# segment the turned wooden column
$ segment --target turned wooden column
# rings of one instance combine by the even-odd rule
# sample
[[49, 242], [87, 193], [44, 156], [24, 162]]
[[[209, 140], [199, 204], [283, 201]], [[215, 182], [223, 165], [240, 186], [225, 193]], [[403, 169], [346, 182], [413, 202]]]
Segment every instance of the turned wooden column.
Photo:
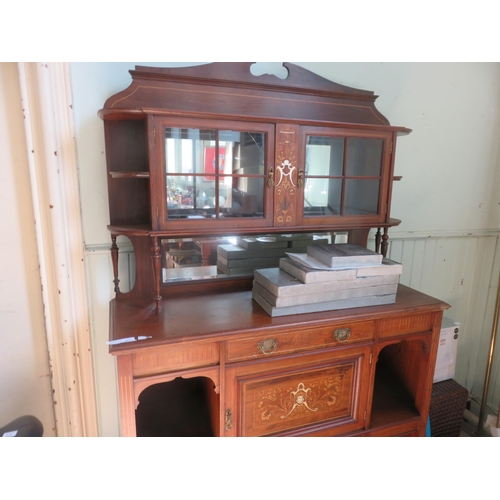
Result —
[[375, 237], [375, 251], [382, 254], [386, 258], [387, 254], [389, 242], [388, 229], [384, 227], [383, 236], [380, 228], [378, 228]]
[[154, 299], [156, 303], [156, 310], [158, 311], [161, 307], [161, 302], [162, 298], [160, 294], [161, 288], [161, 254], [159, 242], [157, 236], [152, 236], [152, 243], [151, 254], [153, 267], [154, 281]]
[[381, 247], [381, 252], [384, 257], [386, 257], [388, 249], [389, 241], [388, 229], [386, 228], [384, 228], [383, 233]]
[[114, 288], [114, 293], [120, 293], [119, 286], [120, 281], [118, 277], [118, 260], [119, 250], [116, 242], [117, 236], [113, 234], [111, 236], [112, 242], [111, 251], [111, 255], [113, 268], [113, 272], [114, 280], [113, 278]]

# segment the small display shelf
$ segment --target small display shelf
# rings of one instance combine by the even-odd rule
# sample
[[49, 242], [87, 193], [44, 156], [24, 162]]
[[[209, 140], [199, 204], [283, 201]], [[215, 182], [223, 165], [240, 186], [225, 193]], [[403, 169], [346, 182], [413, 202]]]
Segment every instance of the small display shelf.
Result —
[[149, 171], [131, 172], [126, 172], [114, 171], [109, 173], [111, 178], [115, 179], [126, 178], [148, 178], [151, 176], [150, 175]]

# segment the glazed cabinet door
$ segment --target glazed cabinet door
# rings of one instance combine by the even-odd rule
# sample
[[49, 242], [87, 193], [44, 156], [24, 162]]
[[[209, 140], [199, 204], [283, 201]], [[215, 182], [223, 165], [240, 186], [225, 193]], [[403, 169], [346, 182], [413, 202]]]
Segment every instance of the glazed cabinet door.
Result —
[[352, 348], [328, 349], [316, 354], [300, 355], [265, 361], [235, 364], [226, 366], [225, 431], [227, 436], [316, 435], [336, 435], [364, 428], [364, 424], [368, 387], [371, 346], [359, 346]]
[[274, 125], [258, 123], [245, 123], [230, 121], [156, 117], [154, 127], [156, 155], [155, 180], [156, 191], [159, 195], [156, 209], [156, 229], [174, 230], [178, 233], [191, 233], [198, 230], [237, 230], [270, 226], [272, 222], [272, 189], [268, 184], [269, 168], [273, 161]]
[[343, 129], [319, 127], [299, 127], [299, 151], [297, 179], [297, 224], [305, 226], [315, 226], [323, 224], [333, 224], [337, 227], [347, 227], [352, 228], [358, 225], [376, 225], [388, 222], [390, 193], [392, 185], [392, 152], [393, 136], [391, 132], [373, 131], [358, 131]]

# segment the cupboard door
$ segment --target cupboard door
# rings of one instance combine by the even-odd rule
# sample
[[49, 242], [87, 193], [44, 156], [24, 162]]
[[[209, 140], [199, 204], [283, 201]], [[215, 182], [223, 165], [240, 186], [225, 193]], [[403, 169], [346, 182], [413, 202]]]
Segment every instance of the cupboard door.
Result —
[[323, 223], [334, 223], [339, 227], [361, 223], [372, 224], [383, 223], [388, 218], [388, 199], [390, 192], [391, 172], [391, 142], [392, 134], [387, 132], [359, 132], [330, 128], [301, 127], [299, 167], [298, 173], [299, 185], [297, 200], [297, 218], [301, 225], [317, 225]]
[[274, 139], [274, 126], [267, 124], [242, 123], [231, 121], [156, 118], [155, 137], [157, 153], [156, 181], [158, 186], [157, 191], [161, 193], [158, 210], [158, 229], [181, 229], [188, 232], [198, 228], [209, 229], [218, 228], [223, 229], [265, 227], [271, 224], [272, 189], [268, 184], [269, 170]]
[[236, 365], [226, 369], [226, 382], [229, 396], [226, 402], [226, 412], [229, 411], [233, 418], [231, 435], [251, 436], [307, 434], [309, 432], [317, 434], [321, 429], [329, 436], [363, 428], [366, 403], [366, 388], [368, 384], [362, 382], [368, 375], [370, 346], [356, 348], [335, 350], [319, 354], [289, 358], [265, 362]]

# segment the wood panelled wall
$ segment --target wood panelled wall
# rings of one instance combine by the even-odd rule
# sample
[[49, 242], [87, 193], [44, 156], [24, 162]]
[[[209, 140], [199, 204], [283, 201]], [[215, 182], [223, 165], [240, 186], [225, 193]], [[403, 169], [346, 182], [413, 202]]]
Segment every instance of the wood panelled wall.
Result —
[[[393, 231], [390, 236], [388, 257], [403, 264], [404, 268], [401, 283], [448, 302], [453, 307], [444, 313], [450, 318], [461, 323], [455, 380], [469, 390], [473, 400], [479, 400], [482, 394], [493, 320], [500, 269], [500, 258], [499, 231], [480, 231], [468, 233], [406, 233]], [[118, 400], [115, 361], [108, 353], [107, 342], [109, 329], [108, 304], [113, 295], [112, 270], [109, 247], [99, 245], [87, 248], [86, 257], [91, 314], [94, 360], [97, 390], [100, 436], [119, 436]], [[125, 240], [120, 246], [120, 288], [124, 291], [130, 288], [134, 269], [134, 258], [131, 246]], [[500, 348], [497, 344], [491, 376], [487, 413], [497, 409], [500, 399]]]
[[[463, 234], [441, 232], [434, 234], [399, 234], [391, 235], [388, 257], [403, 264], [402, 283], [425, 293], [438, 297], [451, 305], [451, 309], [445, 312], [446, 316], [461, 323], [455, 380], [468, 389], [473, 399], [481, 397], [483, 390], [500, 269], [499, 231], [486, 231]], [[496, 412], [500, 398], [500, 376], [499, 372], [500, 354], [497, 349], [491, 375], [489, 395], [487, 401]]]

